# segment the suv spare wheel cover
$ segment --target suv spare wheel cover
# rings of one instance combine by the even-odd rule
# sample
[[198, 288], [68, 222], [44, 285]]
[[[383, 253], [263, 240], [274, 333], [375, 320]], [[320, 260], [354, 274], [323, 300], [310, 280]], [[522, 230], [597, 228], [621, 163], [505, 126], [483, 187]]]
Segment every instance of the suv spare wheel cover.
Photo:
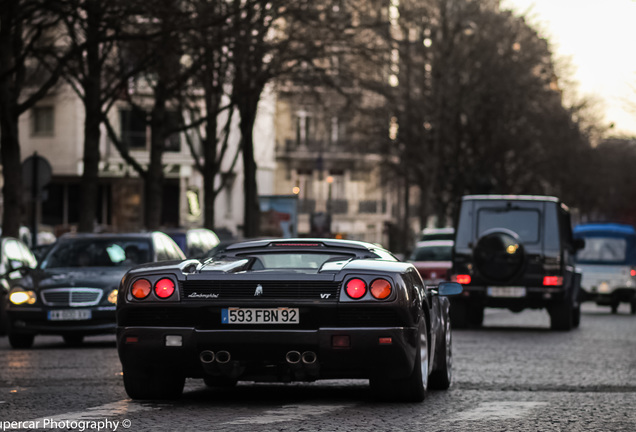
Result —
[[484, 232], [477, 242], [474, 252], [474, 262], [477, 270], [486, 278], [502, 282], [509, 280], [517, 274], [522, 269], [524, 258], [524, 250], [517, 234], [512, 231], [498, 228]]

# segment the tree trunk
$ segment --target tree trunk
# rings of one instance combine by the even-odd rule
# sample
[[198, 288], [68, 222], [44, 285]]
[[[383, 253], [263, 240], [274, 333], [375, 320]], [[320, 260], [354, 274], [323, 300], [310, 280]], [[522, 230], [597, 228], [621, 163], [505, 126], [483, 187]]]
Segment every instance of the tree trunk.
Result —
[[78, 231], [83, 232], [92, 232], [95, 226], [97, 214], [98, 194], [98, 176], [100, 156], [100, 151], [99, 147], [101, 134], [100, 128], [101, 120], [101, 94], [102, 64], [100, 60], [100, 17], [102, 12], [98, 0], [86, 1], [86, 11], [88, 24], [86, 31], [86, 62], [87, 72], [83, 80], [85, 115], [83, 172], [80, 190], [80, 203], [81, 203], [79, 224]]
[[[21, 161], [20, 148], [18, 134], [18, 118], [16, 114], [17, 110], [14, 104], [8, 103], [2, 103], [0, 106], [0, 147], [2, 163], [2, 172], [4, 180], [4, 184], [2, 190], [4, 200], [3, 205], [2, 232], [4, 236], [18, 237], [21, 220], [22, 211], [22, 184]], [[7, 82], [0, 83], [0, 99], [4, 101], [11, 101], [4, 96], [12, 93]]]
[[260, 225], [260, 208], [258, 200], [257, 181], [257, 166], [254, 157], [254, 149], [253, 130], [258, 102], [261, 92], [259, 91], [244, 96], [243, 100], [238, 107], [241, 118], [240, 123], [244, 178], [244, 196], [245, 200], [244, 215], [244, 223], [243, 232], [245, 237], [255, 237], [259, 235]]
[[148, 173], [145, 184], [145, 211], [144, 216], [146, 229], [151, 230], [158, 230], [162, 221], [162, 202], [163, 185], [164, 179], [162, 161], [166, 137], [166, 121], [167, 119], [166, 110], [165, 86], [161, 76], [155, 90], [155, 98], [151, 116], [151, 137], [150, 160], [148, 169]]
[[203, 174], [204, 182], [204, 227], [209, 229], [214, 230], [215, 226], [215, 202], [216, 198], [215, 183], [216, 176], [219, 174], [220, 167], [220, 163], [217, 164], [217, 142], [216, 138], [217, 130], [217, 117], [216, 113], [219, 105], [217, 97], [206, 95], [206, 111], [208, 118], [206, 125], [206, 140], [203, 145], [204, 165], [204, 170]]
[[21, 164], [18, 123], [18, 91], [13, 81], [14, 73], [4, 73], [14, 67], [15, 63], [13, 55], [13, 21], [16, 12], [17, 2], [10, 2], [0, 10], [0, 155], [2, 164], [4, 183], [2, 191], [3, 197], [2, 235], [18, 237], [21, 218], [22, 203]]

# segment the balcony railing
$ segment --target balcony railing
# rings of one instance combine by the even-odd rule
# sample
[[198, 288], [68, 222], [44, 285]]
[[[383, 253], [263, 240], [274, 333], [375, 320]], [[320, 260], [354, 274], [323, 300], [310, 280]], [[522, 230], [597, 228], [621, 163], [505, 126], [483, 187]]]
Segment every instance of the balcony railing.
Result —
[[313, 199], [306, 199], [302, 200], [298, 200], [298, 210], [300, 214], [309, 214], [315, 212], [316, 206], [316, 201]]

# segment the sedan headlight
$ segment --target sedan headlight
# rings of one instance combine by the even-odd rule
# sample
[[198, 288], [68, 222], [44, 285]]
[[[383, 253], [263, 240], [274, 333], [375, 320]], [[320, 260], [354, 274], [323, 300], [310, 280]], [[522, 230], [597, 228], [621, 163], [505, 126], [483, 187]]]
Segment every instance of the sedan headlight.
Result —
[[37, 299], [37, 296], [35, 292], [30, 290], [26, 290], [20, 287], [16, 287], [11, 290], [9, 295], [9, 299], [11, 303], [15, 305], [30, 304], [30, 305], [35, 303]]
[[116, 288], [109, 293], [107, 300], [108, 298], [109, 303], [113, 304], [117, 304], [117, 301], [118, 291]]

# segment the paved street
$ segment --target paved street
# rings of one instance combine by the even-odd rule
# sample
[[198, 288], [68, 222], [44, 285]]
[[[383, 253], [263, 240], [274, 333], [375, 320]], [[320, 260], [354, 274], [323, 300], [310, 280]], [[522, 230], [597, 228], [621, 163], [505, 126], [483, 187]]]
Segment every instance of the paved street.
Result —
[[[374, 402], [369, 395], [366, 381], [330, 381], [307, 384], [282, 385], [241, 383], [235, 388], [223, 391], [207, 389], [200, 380], [188, 380], [182, 400], [170, 403], [137, 403], [127, 399], [121, 380], [121, 371], [113, 337], [89, 338], [82, 348], [66, 348], [59, 337], [38, 337], [32, 350], [11, 350], [6, 338], [0, 338], [0, 430], [12, 430], [5, 422], [27, 422], [53, 430], [119, 430], [154, 431], [196, 430], [235, 431], [532, 431], [636, 431], [636, 316], [629, 315], [628, 307], [622, 305], [618, 315], [611, 315], [608, 309], [585, 304], [580, 330], [566, 333], [548, 331], [549, 319], [546, 311], [528, 311], [518, 314], [497, 310], [487, 310], [484, 329], [454, 331], [455, 383], [448, 392], [430, 392], [423, 404], [391, 404]], [[89, 422], [98, 420], [111, 422], [106, 425]]]

